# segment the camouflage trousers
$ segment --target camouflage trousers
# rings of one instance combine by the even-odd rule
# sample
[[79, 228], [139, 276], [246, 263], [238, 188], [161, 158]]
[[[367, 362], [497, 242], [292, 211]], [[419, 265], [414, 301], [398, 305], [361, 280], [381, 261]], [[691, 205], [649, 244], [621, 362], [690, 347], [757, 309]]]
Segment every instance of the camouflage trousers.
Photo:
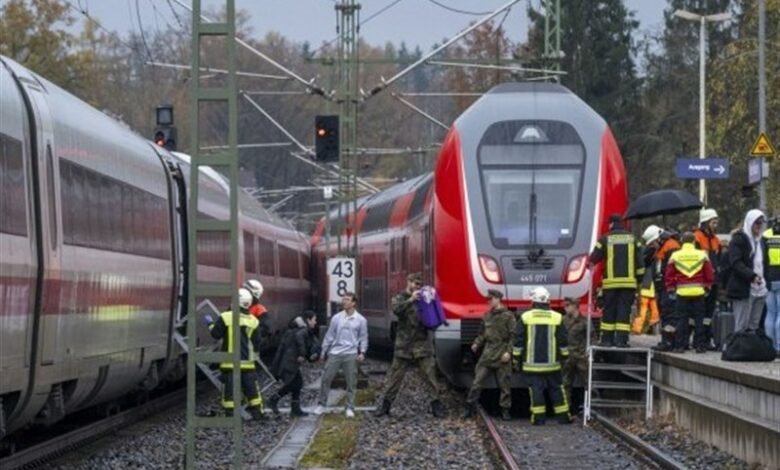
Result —
[[395, 357], [387, 374], [387, 380], [385, 387], [384, 399], [392, 403], [397, 396], [403, 383], [403, 379], [408, 371], [414, 368], [419, 370], [434, 392], [434, 399], [443, 399], [446, 388], [437, 375], [437, 368], [435, 358], [431, 356], [414, 359]]
[[565, 362], [562, 368], [563, 382], [565, 387], [570, 390], [573, 387], [586, 387], [587, 385], [588, 362], [587, 355], [582, 354], [571, 353], [569, 357]]
[[507, 409], [511, 408], [511, 387], [512, 367], [510, 363], [502, 364], [497, 367], [477, 364], [475, 371], [475, 376], [467, 397], [467, 402], [474, 405], [478, 402], [484, 381], [491, 373], [495, 374], [495, 378], [500, 390], [500, 398], [499, 403], [501, 408]]

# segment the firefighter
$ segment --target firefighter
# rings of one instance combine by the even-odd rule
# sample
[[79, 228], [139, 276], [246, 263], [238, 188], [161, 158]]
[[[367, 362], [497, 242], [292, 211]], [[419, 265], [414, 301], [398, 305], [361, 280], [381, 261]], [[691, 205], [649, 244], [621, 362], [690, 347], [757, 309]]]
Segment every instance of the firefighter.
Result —
[[259, 332], [261, 340], [266, 342], [271, 336], [271, 328], [268, 313], [269, 313], [264, 305], [259, 302], [264, 292], [264, 288], [260, 281], [253, 279], [246, 281], [243, 286], [245, 289], [249, 290], [252, 295], [252, 304], [249, 309], [249, 313], [255, 317], [260, 321]]
[[656, 252], [655, 257], [654, 274], [654, 288], [658, 301], [661, 320], [661, 341], [651, 349], [658, 351], [671, 351], [674, 347], [674, 340], [676, 333], [676, 324], [675, 301], [669, 294], [666, 289], [664, 278], [665, 272], [672, 254], [681, 248], [680, 244], [677, 240], [672, 232], [664, 231], [661, 235], [660, 240], [661, 246]]
[[601, 323], [601, 346], [607, 346], [628, 347], [628, 336], [631, 328], [630, 321], [631, 307], [635, 299], [637, 286], [637, 277], [641, 278], [645, 270], [642, 260], [640, 245], [633, 234], [623, 228], [621, 215], [613, 214], [610, 218], [610, 230], [607, 234], [600, 238], [590, 256], [590, 263], [594, 265], [603, 261], [604, 265], [602, 281], [602, 288], [604, 299], [604, 313]]
[[768, 291], [766, 306], [767, 306], [767, 311], [764, 323], [764, 329], [766, 333], [774, 342], [774, 346], [778, 357], [780, 357], [780, 216], [776, 213], [775, 217], [770, 226], [764, 233], [762, 242], [764, 254], [764, 276]]
[[695, 236], [687, 231], [682, 237], [683, 247], [671, 255], [664, 277], [667, 291], [675, 300], [675, 314], [674, 321], [676, 328], [673, 345], [673, 352], [684, 352], [688, 343], [688, 325], [689, 319], [693, 319], [695, 324], [694, 347], [697, 353], [703, 353], [707, 351], [706, 344], [706, 336], [703, 323], [706, 307], [705, 300], [707, 293], [714, 281], [714, 271], [706, 252], [698, 249], [694, 246]]
[[[717, 235], [717, 229], [719, 221], [718, 214], [715, 209], [701, 209], [699, 217], [699, 227], [694, 232], [697, 248], [701, 249], [708, 255], [711, 265], [715, 271], [716, 282], [719, 273], [720, 257], [722, 253], [722, 246]], [[709, 350], [716, 350], [713, 340], [712, 331], [712, 324], [714, 312], [716, 307], [719, 294], [718, 283], [714, 282], [705, 300], [705, 305], [704, 328], [706, 339], [705, 347]]]
[[500, 399], [501, 415], [503, 420], [510, 420], [511, 396], [511, 379], [512, 371], [511, 358], [515, 339], [516, 323], [515, 316], [502, 303], [503, 295], [499, 290], [489, 289], [487, 299], [490, 305], [490, 310], [484, 315], [478, 337], [474, 340], [471, 346], [472, 351], [476, 354], [481, 350], [481, 354], [476, 366], [473, 382], [468, 394], [464, 418], [472, 417], [481, 392], [483, 382], [490, 374], [494, 374], [500, 390]]
[[[255, 420], [263, 418], [263, 401], [260, 394], [259, 381], [255, 369], [255, 357], [260, 345], [259, 328], [259, 321], [247, 312], [252, 303], [252, 294], [246, 288], [239, 288], [238, 293], [238, 300], [240, 311], [239, 321], [241, 360], [240, 371], [242, 393], [247, 402], [249, 412]], [[215, 340], [222, 340], [222, 351], [231, 354], [233, 350], [233, 313], [225, 310], [209, 327], [211, 335]], [[236, 405], [233, 400], [233, 362], [226, 362], [220, 364], [224, 386], [222, 404], [228, 416], [232, 416]]]
[[660, 237], [663, 231], [661, 228], [655, 225], [650, 225], [646, 229], [642, 236], [645, 243], [643, 251], [643, 263], [645, 267], [645, 271], [640, 284], [640, 302], [639, 311], [632, 324], [632, 333], [637, 335], [641, 334], [649, 327], [656, 325], [660, 320], [659, 312], [654, 283], [655, 254], [660, 247]]
[[559, 422], [563, 424], [571, 423], [568, 400], [563, 386], [561, 372], [561, 362], [568, 357], [567, 334], [561, 314], [549, 309], [549, 292], [544, 287], [537, 287], [532, 290], [530, 297], [532, 308], [522, 314], [517, 324], [516, 341], [513, 353], [516, 363], [527, 377], [531, 402], [531, 422], [535, 425], [544, 425], [546, 413], [545, 390], [547, 392], [552, 403], [554, 412]]

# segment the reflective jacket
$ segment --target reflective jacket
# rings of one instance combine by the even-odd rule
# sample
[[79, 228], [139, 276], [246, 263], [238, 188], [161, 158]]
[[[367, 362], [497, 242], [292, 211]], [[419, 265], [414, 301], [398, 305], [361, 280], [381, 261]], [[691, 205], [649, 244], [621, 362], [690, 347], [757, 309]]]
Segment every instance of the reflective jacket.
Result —
[[[255, 365], [256, 351], [258, 351], [260, 346], [259, 322], [257, 318], [242, 311], [239, 317], [240, 337], [240, 344], [241, 370], [255, 370]], [[232, 326], [233, 314], [230, 310], [222, 313], [218, 319], [209, 327], [211, 336], [217, 340], [222, 340], [222, 352], [233, 353], [233, 333]], [[221, 369], [233, 370], [233, 362], [225, 362], [220, 364]]]
[[605, 265], [603, 270], [602, 289], [616, 289], [620, 288], [637, 289], [637, 278], [641, 278], [645, 271], [640, 243], [632, 233], [622, 229], [615, 229], [599, 239], [590, 257], [590, 263], [595, 264], [603, 261]]
[[569, 354], [566, 327], [562, 324], [563, 316], [559, 313], [551, 310], [533, 309], [522, 313], [521, 320], [517, 324], [516, 342], [513, 354], [516, 364], [522, 364], [521, 370], [526, 373], [547, 373], [561, 370], [561, 361], [567, 358]]
[[762, 244], [764, 251], [764, 276], [767, 283], [780, 281], [780, 232], [776, 234], [771, 227], [765, 231], [763, 235]]
[[678, 297], [697, 297], [705, 295], [714, 282], [714, 270], [706, 252], [698, 249], [691, 243], [684, 243], [681, 249], [673, 253], [669, 260], [665, 275], [665, 282], [667, 291], [676, 293]]

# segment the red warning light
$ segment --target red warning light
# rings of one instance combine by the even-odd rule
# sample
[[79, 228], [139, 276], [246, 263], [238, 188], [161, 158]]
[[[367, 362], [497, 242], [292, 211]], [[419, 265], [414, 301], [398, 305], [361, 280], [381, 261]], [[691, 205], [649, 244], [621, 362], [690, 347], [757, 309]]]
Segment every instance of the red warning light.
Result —
[[324, 137], [327, 133], [326, 129], [322, 128], [318, 128], [317, 131], [317, 135], [321, 137]]

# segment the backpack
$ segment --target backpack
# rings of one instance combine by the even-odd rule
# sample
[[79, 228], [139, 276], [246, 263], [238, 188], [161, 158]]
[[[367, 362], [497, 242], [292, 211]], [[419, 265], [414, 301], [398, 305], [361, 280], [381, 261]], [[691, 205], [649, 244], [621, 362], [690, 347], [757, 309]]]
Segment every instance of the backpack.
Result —
[[442, 325], [448, 326], [438, 294], [434, 288], [430, 286], [424, 286], [421, 290], [421, 294], [419, 299], [415, 301], [417, 314], [419, 322], [428, 330], [435, 330]]
[[725, 361], [771, 362], [776, 358], [776, 354], [772, 340], [762, 331], [742, 331], [732, 334], [727, 340], [722, 355], [721, 359]]

